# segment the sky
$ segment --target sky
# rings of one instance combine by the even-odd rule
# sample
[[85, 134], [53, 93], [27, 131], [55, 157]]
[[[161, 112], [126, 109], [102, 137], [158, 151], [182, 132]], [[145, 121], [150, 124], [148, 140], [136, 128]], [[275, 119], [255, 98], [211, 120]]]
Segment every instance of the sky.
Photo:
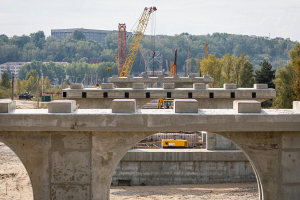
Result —
[[10, 37], [14, 35], [20, 36], [24, 34], [27, 35], [40, 30], [44, 31], [46, 36], [51, 36], [51, 29], [80, 28], [102, 30], [118, 30], [118, 23], [126, 23], [127, 31], [131, 31], [145, 7], [157, 6], [157, 11], [150, 21], [146, 30], [145, 34], [150, 35], [155, 28], [155, 35], [171, 35], [180, 34], [184, 32], [194, 35], [201, 35], [212, 34], [216, 32], [223, 33], [249, 35], [264, 36], [288, 38], [294, 41], [300, 41], [300, 0], [294, 0], [192, 0], [138, 0], [134, 1], [130, 0], [61, 0], [0, 0], [0, 34], [4, 34]]

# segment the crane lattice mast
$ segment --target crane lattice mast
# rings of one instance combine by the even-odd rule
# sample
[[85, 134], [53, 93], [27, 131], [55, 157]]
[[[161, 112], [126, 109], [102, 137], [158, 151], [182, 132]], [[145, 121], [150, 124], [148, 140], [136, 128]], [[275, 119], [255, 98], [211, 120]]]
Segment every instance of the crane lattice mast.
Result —
[[151, 13], [152, 13], [157, 10], [156, 7], [152, 7], [148, 8], [146, 7], [143, 12], [141, 18], [139, 19], [139, 23], [136, 30], [134, 34], [133, 40], [130, 47], [125, 63], [123, 66], [120, 76], [121, 77], [126, 77], [131, 74], [130, 73], [136, 56], [146, 29]]
[[118, 76], [120, 76], [122, 69], [123, 66], [126, 60], [126, 24], [120, 24], [119, 22], [118, 29], [118, 62], [117, 61], [118, 69]]

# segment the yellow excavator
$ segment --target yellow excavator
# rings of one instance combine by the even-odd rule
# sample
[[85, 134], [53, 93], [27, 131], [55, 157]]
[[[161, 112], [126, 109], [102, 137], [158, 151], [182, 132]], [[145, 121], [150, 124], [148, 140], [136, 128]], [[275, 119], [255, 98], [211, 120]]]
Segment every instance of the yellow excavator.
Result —
[[166, 99], [160, 98], [159, 101], [158, 105], [158, 109], [173, 109], [174, 107], [174, 99]]

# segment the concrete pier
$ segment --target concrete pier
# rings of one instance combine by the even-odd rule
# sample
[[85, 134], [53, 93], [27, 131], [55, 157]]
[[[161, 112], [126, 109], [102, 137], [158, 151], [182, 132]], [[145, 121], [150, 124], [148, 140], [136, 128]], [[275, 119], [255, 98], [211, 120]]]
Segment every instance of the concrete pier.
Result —
[[260, 200], [298, 199], [299, 194], [300, 180], [299, 176], [300, 172], [300, 114], [298, 108], [299, 103], [294, 103], [294, 109], [284, 109], [280, 110], [272, 109], [263, 110], [259, 113], [239, 113], [232, 109], [199, 109], [197, 113], [177, 113], [173, 110], [137, 110], [133, 113], [113, 113], [111, 109], [80, 109], [70, 113], [48, 113], [47, 109], [34, 110], [18, 109], [12, 110], [6, 113], [0, 113], [0, 140], [10, 147], [19, 157], [28, 172], [33, 187], [34, 199], [96, 199], [105, 200], [109, 199], [109, 189], [113, 174], [119, 162], [129, 149], [140, 140], [157, 132], [174, 131], [188, 131], [203, 130], [223, 136], [236, 144], [244, 153], [252, 165], [258, 184]]

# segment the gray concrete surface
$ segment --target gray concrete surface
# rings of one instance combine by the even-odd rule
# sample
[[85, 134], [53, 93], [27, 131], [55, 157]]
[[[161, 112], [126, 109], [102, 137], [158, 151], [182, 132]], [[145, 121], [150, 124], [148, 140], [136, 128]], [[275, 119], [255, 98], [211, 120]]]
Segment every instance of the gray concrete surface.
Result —
[[136, 104], [135, 99], [114, 99], [113, 102], [112, 109], [112, 113], [134, 113], [136, 109]]
[[16, 102], [11, 100], [7, 99], [8, 100], [0, 101], [0, 113], [8, 113], [15, 109], [16, 109]]
[[233, 101], [233, 109], [237, 111], [235, 112], [242, 113], [260, 113], [261, 111], [261, 102], [253, 100], [249, 100], [245, 101], [245, 100], [240, 101], [237, 100]]
[[194, 99], [175, 99], [174, 102], [174, 109], [175, 113], [198, 113], [198, 101]]
[[287, 199], [295, 199], [299, 193], [300, 181], [299, 175], [300, 143], [300, 112], [296, 108], [282, 110], [270, 109], [264, 110], [260, 113], [237, 113], [232, 109], [201, 109], [196, 113], [175, 113], [169, 110], [138, 110], [134, 113], [112, 113], [111, 109], [102, 110], [92, 109], [83, 109], [70, 113], [48, 113], [48, 109], [17, 109], [9, 113], [0, 113], [0, 140], [10, 147], [18, 156], [24, 164], [32, 183], [34, 199], [109, 199], [109, 189], [113, 174], [119, 162], [129, 149], [140, 140], [157, 132], [174, 131], [188, 131], [203, 130], [223, 136], [238, 145], [249, 160], [257, 179], [260, 199], [266, 200]]
[[132, 84], [135, 83], [143, 83], [148, 86], [148, 85], [156, 83], [174, 83], [176, 88], [191, 88], [193, 87], [193, 83], [204, 83], [206, 84], [211, 83], [215, 80], [214, 79], [209, 77], [210, 76], [196, 77], [192, 76], [188, 77], [180, 77], [177, 75], [173, 77], [165, 77], [161, 76], [157, 77], [150, 77], [146, 75], [142, 76], [144, 77], [132, 77], [134, 76], [123, 77], [113, 76], [108, 78], [108, 82], [113, 83], [116, 87], [121, 88], [132, 88]]
[[[233, 100], [255, 100], [262, 102], [276, 97], [276, 93], [275, 89], [265, 89], [243, 88], [232, 89], [216, 88], [199, 89], [189, 88], [177, 88], [173, 89], [153, 88], [138, 89], [128, 88], [101, 89], [97, 88], [85, 88], [81, 90], [64, 89], [66, 96], [64, 99], [76, 100], [81, 109], [90, 109], [94, 108], [101, 109], [108, 109], [112, 107], [112, 100], [125, 98], [125, 93], [127, 93], [129, 98], [136, 99], [136, 105], [138, 109], [155, 99], [164, 98], [170, 98], [169, 95], [174, 99], [186, 99], [190, 98], [198, 100], [198, 108], [203, 109], [233, 109]], [[255, 93], [256, 97], [252, 98], [252, 93]], [[234, 98], [232, 98], [231, 94], [234, 94]], [[198, 88], [200, 87], [196, 86], [194, 87]]]
[[55, 101], [48, 102], [48, 112], [51, 113], [71, 113], [75, 111], [76, 109], [76, 101], [74, 100], [53, 100]]
[[118, 179], [131, 179], [131, 185], [159, 185], [182, 184], [199, 184], [231, 182], [255, 182], [256, 180], [255, 175], [250, 163], [242, 151], [213, 151], [189, 149], [172, 150], [160, 149], [147, 149], [143, 150], [135, 149], [127, 152], [125, 156], [121, 160], [116, 168], [112, 180], [113, 185], [118, 185]]

